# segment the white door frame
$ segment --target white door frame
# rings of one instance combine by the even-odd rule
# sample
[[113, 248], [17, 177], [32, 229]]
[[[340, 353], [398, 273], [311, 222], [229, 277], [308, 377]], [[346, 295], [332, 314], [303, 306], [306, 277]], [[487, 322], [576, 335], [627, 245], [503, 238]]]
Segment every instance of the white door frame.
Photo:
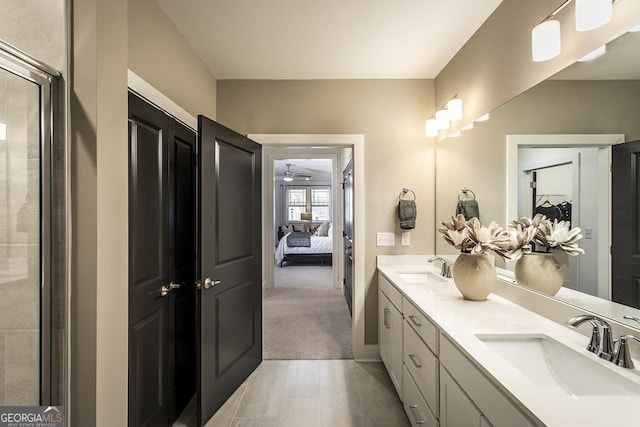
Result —
[[[364, 209], [365, 205], [364, 156], [364, 135], [360, 134], [248, 134], [249, 138], [261, 144], [266, 148], [299, 147], [303, 149], [310, 149], [314, 147], [352, 147], [354, 179], [354, 223], [353, 238], [354, 264], [353, 303], [352, 328], [352, 347], [355, 360], [372, 360], [377, 359], [377, 346], [365, 345], [365, 327], [364, 310], [365, 306], [364, 273], [365, 240], [364, 235], [365, 224]], [[263, 156], [263, 175], [263, 267], [274, 263], [272, 255], [275, 244], [273, 225], [273, 218], [270, 223], [265, 222], [269, 215], [273, 217], [273, 174], [266, 176], [269, 161]], [[334, 236], [334, 253], [336, 247], [342, 247], [335, 242], [342, 242], [342, 226], [333, 226]], [[341, 169], [337, 164], [334, 168]]]

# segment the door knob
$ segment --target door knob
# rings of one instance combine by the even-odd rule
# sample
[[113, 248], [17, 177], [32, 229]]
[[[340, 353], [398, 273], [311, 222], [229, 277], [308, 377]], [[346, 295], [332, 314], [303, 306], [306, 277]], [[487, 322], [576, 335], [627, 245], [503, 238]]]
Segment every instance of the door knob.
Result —
[[215, 281], [208, 277], [206, 278], [205, 278], [203, 286], [205, 290], [209, 289], [216, 285], [220, 284], [220, 282], [219, 280], [215, 280]]
[[168, 293], [172, 290], [181, 288], [182, 284], [183, 283], [179, 283], [172, 281], [171, 281], [169, 285], [163, 285], [161, 288], [160, 293], [161, 297], [168, 295]]

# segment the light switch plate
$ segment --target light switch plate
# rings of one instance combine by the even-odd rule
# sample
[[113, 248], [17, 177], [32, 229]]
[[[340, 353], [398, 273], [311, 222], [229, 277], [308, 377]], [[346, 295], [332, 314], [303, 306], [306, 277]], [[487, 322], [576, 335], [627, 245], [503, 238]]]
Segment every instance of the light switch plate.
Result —
[[394, 233], [386, 232], [377, 232], [376, 234], [376, 238], [377, 246], [395, 246], [395, 238]]
[[402, 246], [410, 246], [410, 233], [409, 231], [406, 231], [402, 232], [402, 238], [401, 242]]

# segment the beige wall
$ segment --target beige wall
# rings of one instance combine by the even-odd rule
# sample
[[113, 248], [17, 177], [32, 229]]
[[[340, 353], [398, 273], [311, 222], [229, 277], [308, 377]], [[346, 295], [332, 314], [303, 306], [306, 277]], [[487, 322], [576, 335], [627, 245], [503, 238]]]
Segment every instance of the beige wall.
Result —
[[216, 80], [204, 63], [195, 53], [184, 38], [154, 0], [129, 0], [128, 39], [128, 65], [130, 69], [192, 115], [204, 114], [212, 119], [216, 119]]
[[[640, 81], [571, 81], [549, 80], [542, 83], [492, 112], [489, 121], [477, 124], [471, 131], [463, 131], [461, 137], [445, 139], [437, 144], [436, 193], [436, 218], [438, 222], [454, 214], [459, 191], [462, 186], [467, 186], [475, 192], [479, 203], [481, 220], [483, 224], [494, 220], [505, 228], [507, 222], [516, 218], [506, 218], [506, 134], [609, 134], [624, 133], [629, 141], [640, 139], [640, 121], [636, 118], [640, 105]], [[439, 237], [436, 242], [437, 253], [443, 254], [456, 252]]]
[[0, 0], [0, 39], [14, 47], [19, 49], [55, 69], [62, 72], [65, 65], [65, 0]]
[[[365, 134], [365, 201], [366, 205], [365, 244], [365, 283], [355, 286], [365, 286], [365, 344], [377, 344], [377, 279], [375, 275], [375, 257], [379, 254], [415, 254], [434, 252], [433, 190], [434, 186], [433, 142], [425, 137], [424, 122], [433, 112], [433, 80], [370, 80], [246, 81], [218, 81], [218, 121], [240, 133], [315, 134]], [[411, 247], [400, 247], [400, 229], [396, 214], [398, 195], [405, 185], [417, 193], [418, 213], [416, 229], [411, 231]], [[376, 247], [375, 235], [377, 231], [396, 232], [396, 247]]]
[[127, 425], [127, 347], [128, 215], [128, 188], [127, 99], [127, 61], [126, 0], [82, 0], [74, 3], [71, 97], [70, 102], [71, 136], [71, 170], [73, 231], [71, 269], [72, 296], [71, 305], [71, 424], [76, 425]]
[[[457, 93], [464, 101], [464, 119], [452, 125], [451, 131], [458, 129], [465, 124], [494, 109], [574, 62], [586, 54], [624, 33], [627, 29], [636, 24], [640, 15], [640, 1], [619, 1], [615, 3], [612, 22], [596, 30], [585, 32], [576, 32], [574, 22], [574, 1], [557, 15], [562, 27], [562, 53], [550, 61], [535, 63], [531, 58], [531, 29], [539, 23], [562, 2], [554, 0], [524, 1], [519, 0], [504, 0], [491, 16], [436, 77], [436, 106], [440, 106]], [[438, 139], [444, 138], [447, 134], [441, 132]]]

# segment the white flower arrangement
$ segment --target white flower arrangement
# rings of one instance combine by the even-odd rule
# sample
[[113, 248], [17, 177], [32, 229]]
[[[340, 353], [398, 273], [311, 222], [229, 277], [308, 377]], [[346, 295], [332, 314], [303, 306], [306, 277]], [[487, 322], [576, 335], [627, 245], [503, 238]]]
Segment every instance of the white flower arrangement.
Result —
[[[579, 227], [571, 229], [569, 221], [552, 221], [541, 214], [537, 214], [532, 218], [528, 218], [524, 217], [519, 220], [514, 220], [509, 225], [510, 229], [508, 232], [510, 239], [509, 259], [518, 260], [522, 255], [534, 252], [549, 252], [554, 249], [559, 249], [571, 256], [576, 256], [584, 253], [584, 250], [579, 247], [577, 243], [583, 236]], [[545, 248], [545, 251], [539, 251], [539, 247]]]
[[491, 222], [489, 226], [482, 226], [479, 220], [474, 217], [468, 220], [461, 213], [449, 220], [442, 220], [443, 227], [437, 229], [445, 241], [459, 250], [463, 253], [480, 254], [490, 251], [504, 259], [508, 259], [508, 254], [511, 247], [511, 241], [509, 233], [505, 232], [496, 222]]

